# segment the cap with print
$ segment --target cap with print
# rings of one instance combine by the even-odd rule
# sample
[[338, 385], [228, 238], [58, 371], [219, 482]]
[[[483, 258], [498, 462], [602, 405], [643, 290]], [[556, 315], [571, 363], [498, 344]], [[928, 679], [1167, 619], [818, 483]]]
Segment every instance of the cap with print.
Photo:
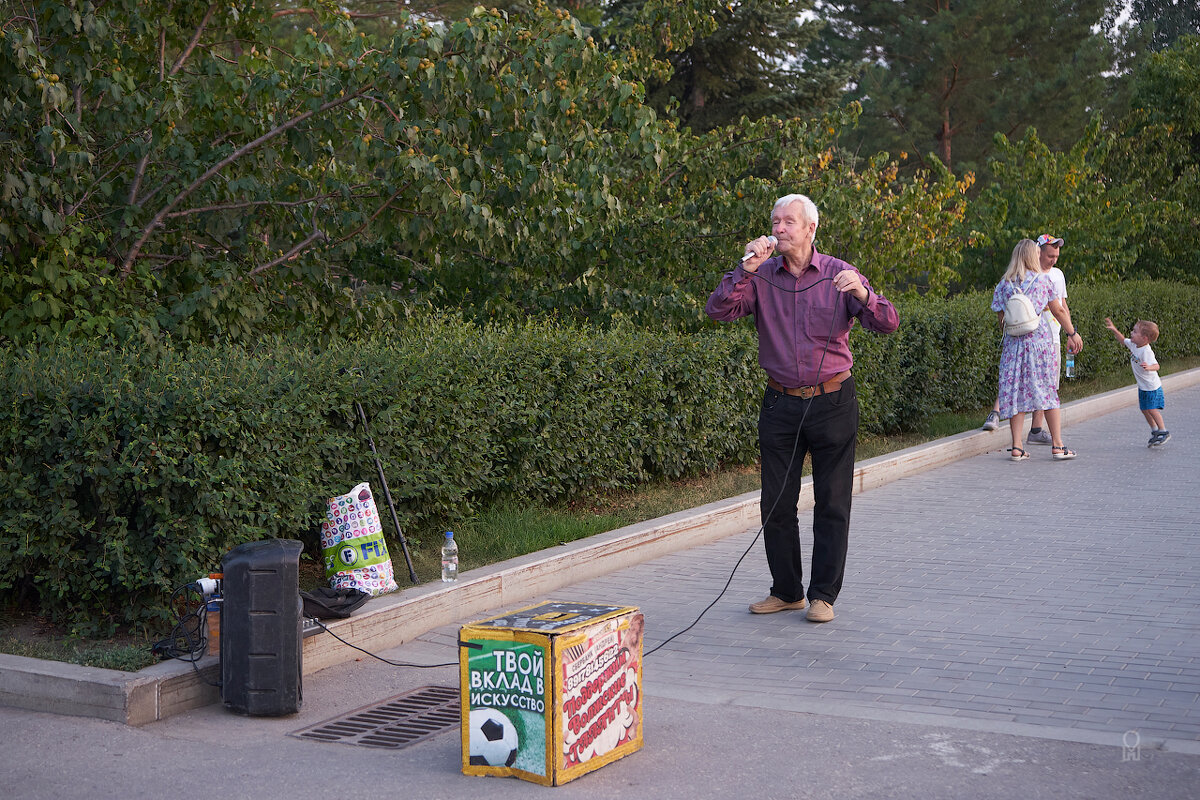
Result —
[[1064, 242], [1062, 238], [1047, 234], [1042, 234], [1037, 238], [1036, 243], [1039, 248], [1047, 244], [1052, 244], [1058, 246], [1062, 246]]

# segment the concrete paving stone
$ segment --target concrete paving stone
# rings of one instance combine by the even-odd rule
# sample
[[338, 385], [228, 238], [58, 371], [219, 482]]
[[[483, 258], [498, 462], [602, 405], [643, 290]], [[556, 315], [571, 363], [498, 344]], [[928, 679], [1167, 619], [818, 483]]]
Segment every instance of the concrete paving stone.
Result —
[[908, 657], [903, 656], [893, 660], [891, 663], [898, 668], [907, 668], [912, 675], [918, 670], [929, 665], [929, 659]]
[[1094, 690], [1092, 687], [1086, 686], [1072, 693], [1070, 700], [1073, 703], [1090, 707], [1100, 703], [1105, 702], [1110, 695], [1104, 692]]
[[1167, 691], [1189, 691], [1188, 687], [1169, 680], [1157, 680], [1152, 677], [1148, 676], [1143, 678], [1118, 677], [1111, 680], [1108, 685], [1118, 689], [1120, 688], [1139, 689], [1143, 688]]
[[997, 708], [985, 703], [976, 704], [969, 702], [958, 705], [951, 711], [951, 715], [958, 718], [975, 719], [993, 722], [1001, 722], [1006, 721], [1011, 722], [1016, 720], [1016, 714], [1009, 709]]
[[877, 688], [895, 686], [898, 682], [895, 676], [890, 672], [874, 670], [865, 670], [854, 673], [846, 682], [849, 685], [856, 685], [872, 689]]
[[1195, 698], [1200, 696], [1200, 681], [1198, 681], [1192, 676], [1183, 676], [1184, 680], [1171, 680], [1165, 681], [1171, 691], [1181, 693], [1186, 698], [1189, 694], [1193, 698], [1192, 703], [1196, 703]]
[[1156, 670], [1179, 671], [1187, 669], [1195, 669], [1200, 663], [1200, 651], [1195, 648], [1193, 644], [1188, 651], [1180, 652], [1169, 652], [1158, 655], [1152, 665]]
[[1127, 698], [1120, 696], [1111, 696], [1103, 699], [1094, 701], [1087, 704], [1089, 708], [1097, 710], [1107, 710], [1113, 712], [1126, 712], [1128, 708]]
[[1029, 681], [1036, 680], [1043, 674], [1043, 671], [1030, 667], [1022, 666], [1016, 666], [1009, 664], [993, 672], [997, 679], [1024, 685]]
[[1112, 662], [1104, 662], [1096, 660], [1086, 660], [1072, 659], [1068, 666], [1072, 673], [1080, 673], [1100, 678], [1112, 679], [1125, 677], [1134, 679], [1150, 677], [1153, 673], [1136, 668], [1130, 669], [1117, 665]]
[[1049, 712], [1057, 718], [1058, 715], [1065, 714], [1072, 710], [1066, 700], [1039, 700], [1026, 698], [1022, 703], [1022, 708], [1044, 710]]
[[947, 682], [947, 684], [938, 689], [915, 689], [914, 694], [914, 699], [945, 707], [955, 707], [960, 704], [972, 702], [977, 695], [971, 691]]
[[965, 683], [960, 689], [963, 694], [976, 698], [987, 698], [995, 700], [1009, 700], [1013, 698], [1022, 696], [1019, 691], [1015, 691], [1013, 687], [985, 683], [974, 681]]
[[845, 702], [860, 703], [864, 702], [864, 696], [859, 690], [853, 689], [824, 689], [815, 694], [822, 700], [838, 702]]
[[1177, 693], [1138, 689], [1127, 696], [1129, 707], [1145, 710], [1159, 710], [1169, 703], [1178, 705], [1179, 699]]
[[1143, 720], [1149, 720], [1152, 714], [1158, 713], [1160, 707], [1147, 707], [1127, 706], [1121, 709], [1121, 716], [1127, 718], [1140, 718]]
[[945, 682], [936, 678], [918, 678], [906, 677], [898, 681], [897, 686], [904, 688], [910, 688], [915, 690], [918, 694], [931, 693], [938, 693], [944, 691]]
[[904, 688], [899, 686], [889, 685], [877, 685], [869, 688], [866, 694], [871, 696], [876, 701], [881, 701], [886, 699], [905, 698], [915, 698], [917, 694], [916, 690]]
[[1027, 689], [1028, 693], [1026, 697], [1043, 702], [1051, 702], [1066, 703], [1077, 697], [1080, 691], [1080, 687], [1072, 687], [1068, 686], [1062, 687], [1048, 685], [1039, 693], [1035, 689], [1031, 691]]

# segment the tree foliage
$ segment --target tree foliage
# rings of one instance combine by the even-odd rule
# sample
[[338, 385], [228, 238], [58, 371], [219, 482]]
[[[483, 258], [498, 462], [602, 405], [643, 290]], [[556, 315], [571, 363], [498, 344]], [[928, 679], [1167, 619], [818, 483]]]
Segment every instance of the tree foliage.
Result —
[[1149, 210], [1136, 185], [1113, 182], [1107, 173], [1116, 136], [1103, 130], [1097, 116], [1077, 143], [1065, 152], [1054, 151], [1039, 138], [1038, 131], [1032, 127], [1015, 143], [997, 134], [997, 154], [988, 165], [992, 180], [972, 206], [967, 221], [974, 244], [964, 255], [963, 281], [978, 288], [996, 283], [1015, 242], [1047, 233], [1066, 238], [1061, 265], [1072, 280], [1127, 278], [1133, 276]]
[[[647, 102], [663, 114], [670, 114], [680, 125], [701, 131], [735, 123], [744, 116], [754, 119], [769, 117], [815, 116], [832, 106], [851, 76], [851, 69], [842, 64], [826, 65], [804, 59], [804, 52], [820, 34], [825, 23], [809, 15], [813, 0], [742, 0], [714, 7], [712, 31], [698, 36], [685, 48], [662, 55], [671, 65], [670, 77], [649, 82]], [[642, 5], [642, 0], [619, 0], [606, 7], [607, 13], [616, 18]]]
[[1172, 46], [1180, 37], [1200, 35], [1200, 6], [1190, 0], [1133, 0], [1130, 4], [1130, 17], [1133, 25], [1150, 31], [1150, 48], [1155, 51], [1160, 51]]
[[[254, 294], [276, 303], [298, 302], [297, 315], [313, 311], [289, 285], [297, 280], [319, 290], [338, 271], [354, 270], [363, 242], [399, 242], [388, 254], [402, 285], [442, 265], [442, 252], [464, 251], [487, 263], [512, 263], [515, 254], [566, 257], [588, 234], [622, 211], [609, 175], [616, 155], [623, 170], [652, 168], [659, 158], [652, 113], [641, 105], [638, 84], [620, 78], [618, 62], [600, 55], [567, 14], [543, 10], [524, 27], [482, 10], [446, 28], [407, 18], [393, 39], [379, 44], [355, 31], [346, 14], [333, 9], [283, 52], [269, 39], [269, 16], [261, 9], [178, 3], [167, 17], [130, 1], [97, 8], [44, 3], [5, 28], [0, 69], [6, 77], [7, 128], [3, 200], [15, 219], [1, 231], [11, 272], [58, 257], [92, 259], [71, 269], [117, 284], [143, 275], [184, 335], [196, 333], [204, 304], [225, 305], [243, 316]], [[250, 326], [204, 317], [207, 331], [248, 335]], [[41, 322], [53, 325], [69, 311], [52, 302]]]
[[1011, 0], [940, 0], [933, 2], [853, 0], [826, 6], [831, 34], [818, 51], [833, 59], [850, 59], [864, 64], [863, 73], [846, 97], [863, 103], [863, 121], [857, 137], [863, 152], [912, 153], [916, 165], [928, 166], [927, 153], [932, 153], [955, 172], [980, 171], [991, 151], [993, 133], [1018, 138], [1029, 125], [1037, 125], [1052, 147], [1067, 147], [1079, 134], [1105, 94], [1102, 73], [1112, 65], [1112, 52], [1102, 32], [1092, 30], [1103, 18], [1107, 0], [1060, 0], [1035, 4]]
[[[815, 116], [829, 108], [851, 76], [852, 68], [806, 61], [803, 53], [819, 35], [825, 24], [811, 13], [814, 0], [743, 0], [724, 2], [663, 3], [659, 0], [559, 0], [555, 5], [569, 11], [581, 23], [585, 32], [614, 52], [638, 56], [630, 61], [644, 67], [648, 103], [663, 117], [670, 117], [680, 126], [702, 131], [737, 122], [741, 118]], [[470, 12], [471, 0], [415, 0], [401, 5], [449, 22]], [[517, 15], [529, 11], [526, 0], [503, 0], [495, 5]], [[380, 6], [370, 0], [347, 3], [350, 9]]]
[[1200, 153], [1200, 36], [1183, 36], [1168, 49], [1149, 55], [1133, 75], [1130, 113], [1115, 126], [1119, 136], [1108, 172], [1113, 183], [1138, 186], [1138, 195], [1150, 209], [1138, 263], [1140, 271], [1165, 277], [1200, 280]]
[[[481, 318], [541, 312], [698, 319], [704, 292], [728, 254], [761, 230], [773, 197], [808, 186], [819, 203], [868, 219], [886, 204], [920, 202], [923, 216], [943, 214], [942, 230], [963, 212], [954, 190], [927, 195], [900, 187], [886, 160], [857, 169], [840, 157], [836, 142], [855, 112], [808, 120], [763, 119], [699, 134], [682, 131], [645, 104], [643, 79], [657, 69], [645, 49], [600, 47], [567, 11], [534, 4], [517, 18], [477, 8], [470, 17], [445, 24], [402, 14], [390, 39], [376, 39], [356, 29], [351, 12], [329, 5], [283, 16], [275, 4], [231, 6], [184, 1], [161, 11], [133, 1], [69, 4], [29, 2], [0, 28], [0, 95], [5, 123], [0, 145], [1, 332], [18, 340], [57, 331], [95, 333], [246, 338], [299, 324], [344, 331], [371, 327], [403, 303], [462, 308]], [[944, 283], [929, 266], [948, 262], [913, 215], [909, 237], [893, 248], [863, 245], [861, 261], [880, 263], [880, 281]], [[631, 39], [681, 48], [710, 21], [706, 2], [646, 2], [627, 26]]]

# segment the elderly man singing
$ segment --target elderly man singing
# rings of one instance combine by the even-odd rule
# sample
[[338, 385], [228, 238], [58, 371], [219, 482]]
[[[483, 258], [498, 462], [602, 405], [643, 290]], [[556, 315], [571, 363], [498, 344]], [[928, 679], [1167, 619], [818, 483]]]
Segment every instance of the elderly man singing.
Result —
[[[816, 252], [814, 244], [818, 221], [818, 209], [808, 197], [792, 193], [776, 200], [771, 217], [771, 234], [746, 243], [744, 260], [725, 276], [707, 301], [706, 312], [715, 321], [732, 321], [753, 313], [759, 340], [759, 363], [767, 374], [758, 425], [761, 460], [761, 513], [766, 554], [773, 581], [768, 597], [749, 606], [752, 613], [764, 614], [808, 608], [807, 620], [826, 623], [834, 618], [833, 606], [841, 590], [847, 554], [856, 442], [859, 413], [847, 336], [856, 318], [867, 330], [892, 334], [900, 325], [895, 308], [850, 263]], [[797, 508], [804, 457], [811, 452], [814, 496], [812, 568], [807, 595], [804, 588]]]

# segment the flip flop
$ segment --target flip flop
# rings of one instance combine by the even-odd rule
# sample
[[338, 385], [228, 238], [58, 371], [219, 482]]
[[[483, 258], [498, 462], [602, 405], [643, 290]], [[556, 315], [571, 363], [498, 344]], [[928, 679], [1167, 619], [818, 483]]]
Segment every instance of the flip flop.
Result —
[[1021, 461], [1030, 459], [1028, 453], [1022, 448], [1019, 447], [1009, 448], [1010, 456], [1011, 461]]
[[1076, 452], [1071, 450], [1064, 446], [1054, 446], [1052, 449], [1052, 457], [1056, 460], [1067, 460], [1076, 458]]

